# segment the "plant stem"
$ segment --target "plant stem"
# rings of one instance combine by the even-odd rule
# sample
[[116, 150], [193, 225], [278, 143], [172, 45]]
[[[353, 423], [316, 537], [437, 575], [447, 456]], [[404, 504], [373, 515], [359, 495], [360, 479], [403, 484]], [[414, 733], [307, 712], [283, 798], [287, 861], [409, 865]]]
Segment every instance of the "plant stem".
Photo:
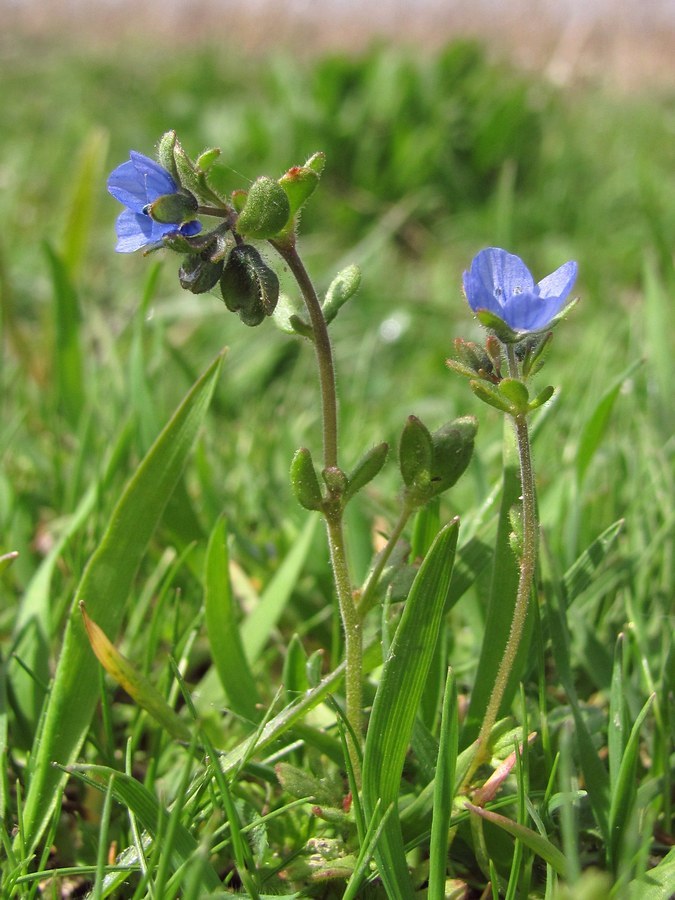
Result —
[[[341, 497], [330, 491], [324, 508], [331, 563], [345, 639], [346, 672], [345, 677], [347, 736], [350, 759], [357, 785], [361, 783], [360, 745], [362, 734], [362, 634], [361, 623], [353, 597], [343, 527]], [[327, 325], [316, 291], [293, 242], [272, 242], [274, 247], [288, 265], [301, 291], [310, 318], [319, 373], [322, 403], [323, 447], [324, 468], [338, 468], [338, 433], [336, 385], [332, 350]]]
[[[523, 537], [519, 579], [512, 621], [508, 638], [496, 677], [495, 683], [477, 740], [476, 754], [464, 780], [465, 785], [480, 765], [487, 760], [490, 733], [497, 719], [502, 701], [517, 655], [527, 616], [528, 603], [535, 571], [538, 537], [538, 526], [536, 512], [536, 497], [528, 428], [526, 416], [521, 414], [513, 416], [520, 468], [522, 507], [522, 521]], [[510, 378], [520, 377], [513, 344], [507, 344], [507, 355]]]

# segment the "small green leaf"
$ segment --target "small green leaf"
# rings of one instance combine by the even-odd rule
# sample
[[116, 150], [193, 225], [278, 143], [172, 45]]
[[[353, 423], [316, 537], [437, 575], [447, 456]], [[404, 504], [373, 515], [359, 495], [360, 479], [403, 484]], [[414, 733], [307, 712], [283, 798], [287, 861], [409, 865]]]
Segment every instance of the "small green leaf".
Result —
[[290, 476], [292, 490], [299, 504], [306, 509], [316, 511], [321, 509], [323, 504], [323, 497], [310, 451], [306, 448], [300, 448], [295, 454], [291, 463]]
[[348, 485], [343, 497], [345, 503], [380, 473], [385, 463], [388, 455], [389, 445], [384, 441], [367, 451], [348, 475]]
[[425, 425], [417, 417], [410, 415], [407, 420], [402, 433], [399, 446], [399, 465], [404, 484], [409, 487], [426, 487], [430, 481], [433, 450], [431, 435]]

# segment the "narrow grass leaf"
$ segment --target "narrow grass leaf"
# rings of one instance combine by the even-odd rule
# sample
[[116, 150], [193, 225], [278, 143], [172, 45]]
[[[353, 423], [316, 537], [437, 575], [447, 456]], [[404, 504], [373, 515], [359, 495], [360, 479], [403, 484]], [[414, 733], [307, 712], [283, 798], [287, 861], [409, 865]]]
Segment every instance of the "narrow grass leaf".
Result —
[[627, 892], [627, 900], [664, 900], [671, 897], [675, 886], [675, 848], [672, 848], [659, 864], [628, 885]]
[[571, 604], [592, 582], [623, 529], [625, 523], [625, 519], [619, 519], [603, 531], [580, 555], [564, 574], [562, 581], [567, 607]]
[[76, 277], [86, 254], [87, 244], [93, 231], [92, 225], [98, 199], [101, 193], [101, 184], [110, 136], [105, 128], [98, 127], [91, 130], [81, 145], [72, 179], [72, 192], [61, 245], [62, 258], [71, 276]]
[[454, 675], [450, 669], [446, 680], [441, 719], [439, 749], [434, 782], [433, 816], [430, 842], [428, 900], [444, 900], [449, 840], [449, 830], [454, 794], [459, 732], [457, 693]]
[[230, 582], [226, 522], [222, 519], [217, 522], [210, 537], [206, 554], [204, 583], [205, 621], [211, 656], [229, 703], [234, 712], [252, 721], [259, 717], [255, 707], [260, 698], [245, 655], [240, 634], [240, 626], [236, 613], [236, 604]]
[[[116, 800], [131, 812], [153, 839], [157, 837], [159, 824], [170, 819], [170, 813], [160, 805], [155, 796], [142, 784], [128, 775], [105, 766], [93, 765], [72, 767], [68, 770], [91, 786], [104, 793], [112, 782], [112, 793]], [[172, 824], [171, 861], [173, 869], [177, 869], [199, 852], [199, 844], [187, 829], [177, 820]], [[211, 864], [203, 865], [203, 875], [207, 890], [214, 890], [221, 887], [221, 881]]]
[[85, 401], [85, 384], [82, 347], [81, 342], [81, 315], [76, 291], [63, 260], [46, 241], [44, 247], [50, 269], [54, 299], [55, 320], [54, 325], [53, 370], [59, 406], [71, 426], [75, 427]]
[[147, 711], [159, 725], [165, 728], [172, 737], [178, 740], [189, 741], [191, 733], [187, 725], [168, 704], [162, 695], [142, 672], [136, 669], [130, 661], [123, 656], [98, 625], [88, 616], [83, 601], [80, 606], [89, 642], [98, 660], [111, 677], [120, 685], [139, 706]]
[[312, 514], [288, 554], [263, 593], [258, 605], [242, 624], [241, 637], [246, 656], [250, 664], [256, 661], [270, 636], [291, 596], [292, 592], [296, 585], [309, 551], [319, 519]]
[[562, 878], [567, 876], [567, 861], [562, 852], [546, 838], [524, 825], [514, 822], [498, 813], [475, 806], [467, 802], [465, 807], [473, 813], [501, 828], [517, 839], [547, 862]]
[[385, 826], [375, 852], [379, 870], [389, 896], [401, 900], [413, 897], [413, 889], [406, 863], [403, 839], [397, 810], [402, 769], [421, 695], [427, 676], [437, 638], [451, 576], [460, 522], [456, 518], [439, 532], [414, 581], [385, 663], [373, 706], [364, 753], [363, 776], [363, 797], [365, 814], [370, 819], [379, 800], [385, 810], [394, 804], [394, 809]]
[[78, 604], [84, 600], [90, 613], [106, 633], [113, 635], [117, 632], [136, 572], [169, 497], [180, 476], [207, 412], [222, 363], [220, 355], [190, 391], [130, 480], [113, 512], [102, 540], [86, 567], [74, 598], [65, 636], [45, 714], [44, 727], [31, 762], [30, 779], [24, 813], [24, 841], [29, 852], [33, 851], [47, 824], [65, 780], [64, 774], [53, 766], [53, 761], [67, 766], [74, 762], [85, 738], [96, 705], [98, 690], [97, 661], [88, 644]]
[[646, 701], [631, 730], [621, 762], [616, 783], [613, 787], [609, 815], [610, 848], [609, 846], [610, 864], [617, 870], [622, 849], [623, 838], [634, 805], [637, 791], [636, 774], [641, 727], [655, 699], [653, 693]]
[[613, 796], [615, 792], [621, 763], [626, 745], [628, 725], [627, 720], [627, 707], [625, 693], [624, 660], [625, 636], [622, 632], [616, 640], [609, 701], [608, 754], [610, 789]]
[[578, 484], [582, 483], [587, 470], [607, 431], [614, 405], [623, 384], [635, 371], [642, 364], [642, 360], [638, 359], [630, 364], [612, 383], [604, 393], [583, 425], [579, 439], [576, 455], [576, 473]]

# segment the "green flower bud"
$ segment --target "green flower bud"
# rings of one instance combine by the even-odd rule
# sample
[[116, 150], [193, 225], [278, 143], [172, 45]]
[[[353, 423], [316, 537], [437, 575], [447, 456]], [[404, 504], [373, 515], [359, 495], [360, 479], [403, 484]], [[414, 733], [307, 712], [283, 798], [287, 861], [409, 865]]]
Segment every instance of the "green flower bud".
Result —
[[407, 487], [424, 490], [430, 482], [433, 453], [433, 447], [431, 435], [426, 427], [417, 417], [410, 415], [407, 420], [402, 433], [399, 446], [399, 466], [404, 483]]
[[416, 506], [424, 504], [453, 485], [464, 472], [471, 458], [478, 421], [473, 417], [462, 417], [447, 423], [431, 435], [419, 420], [412, 416], [408, 420], [401, 439], [401, 469], [406, 487], [405, 494], [408, 502]]
[[175, 193], [160, 196], [145, 208], [148, 215], [157, 222], [168, 224], [178, 224], [192, 219], [198, 208], [198, 201], [191, 193], [184, 191], [179, 191]]
[[459, 418], [447, 423], [431, 435], [433, 450], [431, 477], [433, 495], [437, 495], [453, 486], [466, 469], [473, 453], [474, 441], [478, 426], [477, 418], [471, 416]]
[[300, 505], [309, 510], [321, 510], [323, 503], [323, 498], [310, 451], [306, 448], [300, 448], [295, 454], [291, 463], [290, 478], [293, 492]]
[[237, 231], [241, 234], [252, 238], [263, 239], [270, 239], [283, 230], [289, 219], [291, 210], [288, 197], [282, 186], [278, 182], [266, 176], [260, 176], [253, 184], [248, 192], [245, 204], [239, 216], [237, 223]]
[[352, 264], [339, 272], [330, 285], [326, 293], [322, 308], [326, 322], [330, 323], [336, 316], [339, 310], [358, 290], [361, 280], [361, 272], [358, 266]]
[[347, 476], [339, 467], [335, 466], [326, 468], [322, 470], [322, 477], [327, 487], [331, 493], [341, 495], [347, 490]]
[[245, 324], [252, 326], [260, 324], [266, 315], [271, 315], [276, 307], [279, 295], [279, 282], [277, 276], [263, 261], [257, 250], [250, 245], [244, 244], [234, 247], [230, 253], [220, 279], [220, 287], [223, 300], [230, 311], [239, 313], [240, 317]]

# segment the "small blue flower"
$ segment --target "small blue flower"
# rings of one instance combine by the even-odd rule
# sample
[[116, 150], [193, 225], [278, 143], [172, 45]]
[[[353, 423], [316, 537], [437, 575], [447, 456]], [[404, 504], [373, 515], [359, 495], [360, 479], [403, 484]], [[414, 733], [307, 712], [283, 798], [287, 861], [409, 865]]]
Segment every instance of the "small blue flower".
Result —
[[163, 236], [177, 232], [187, 237], [197, 234], [201, 229], [201, 223], [196, 220], [185, 222], [164, 223], [154, 220], [148, 213], [146, 208], [160, 197], [179, 193], [179, 188], [171, 175], [155, 161], [135, 151], [130, 151], [130, 160], [117, 167], [109, 176], [107, 186], [109, 193], [127, 207], [119, 216], [116, 223], [117, 243], [116, 248], [117, 252], [132, 252], [146, 246], [161, 244]]
[[520, 333], [536, 332], [546, 329], [563, 307], [573, 287], [577, 274], [577, 263], [570, 260], [537, 284], [528, 269], [520, 258], [499, 248], [488, 248], [481, 251], [474, 257], [469, 271], [463, 273], [464, 291], [471, 309], [476, 313], [485, 310], [500, 318], [513, 332]]

